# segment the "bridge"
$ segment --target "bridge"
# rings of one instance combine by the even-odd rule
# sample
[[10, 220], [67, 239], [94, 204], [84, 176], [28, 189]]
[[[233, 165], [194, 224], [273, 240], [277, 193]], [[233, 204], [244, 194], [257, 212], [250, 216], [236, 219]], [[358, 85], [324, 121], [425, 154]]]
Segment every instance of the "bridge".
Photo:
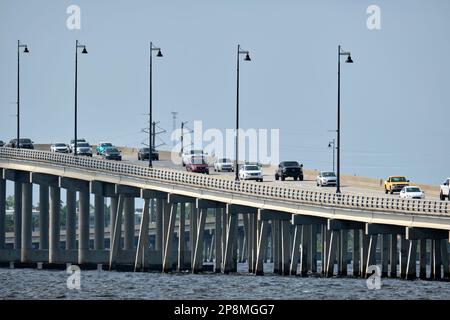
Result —
[[[449, 279], [449, 250], [450, 215], [448, 202], [431, 200], [414, 200], [354, 194], [337, 194], [325, 191], [304, 190], [287, 186], [233, 180], [164, 168], [148, 168], [140, 165], [33, 150], [0, 148], [0, 263], [12, 265], [43, 263], [50, 266], [74, 263], [83, 266], [103, 264], [112, 269], [126, 265], [138, 270], [156, 270], [164, 272], [187, 270], [196, 273], [206, 270], [205, 260], [213, 259], [213, 271], [225, 273], [236, 272], [238, 261], [247, 261], [249, 273], [264, 274], [264, 261], [273, 260], [273, 273], [285, 275], [308, 275], [368, 277], [372, 266], [379, 265], [383, 277], [399, 277], [404, 279], [427, 278], [438, 280]], [[6, 180], [14, 181], [14, 230], [12, 247], [8, 246], [5, 235], [5, 214]], [[33, 183], [39, 186], [39, 239], [39, 248], [33, 248], [32, 217]], [[65, 233], [61, 233], [60, 220], [61, 188], [66, 189], [67, 218]], [[135, 198], [145, 199], [140, 226], [135, 226]], [[105, 198], [111, 198], [110, 226], [105, 227]], [[91, 193], [94, 197], [94, 227], [89, 224]], [[78, 223], [76, 213], [77, 193], [79, 204]], [[92, 226], [94, 242], [89, 241]]]

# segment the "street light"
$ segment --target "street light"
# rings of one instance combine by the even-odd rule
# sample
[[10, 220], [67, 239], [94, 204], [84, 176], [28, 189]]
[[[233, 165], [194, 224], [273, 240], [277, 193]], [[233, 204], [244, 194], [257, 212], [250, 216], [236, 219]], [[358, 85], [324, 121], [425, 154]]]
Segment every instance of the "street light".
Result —
[[328, 148], [332, 148], [333, 152], [333, 172], [335, 172], [335, 148], [336, 150], [335, 143], [335, 139], [333, 139], [333, 140], [329, 142], [328, 147]]
[[76, 40], [75, 55], [75, 98], [74, 127], [74, 156], [77, 156], [77, 76], [78, 70], [77, 72], [78, 56], [78, 50], [79, 48], [83, 48], [82, 52], [80, 53], [85, 54], [87, 54], [86, 46], [81, 44], [80, 44], [78, 40]]
[[239, 60], [239, 56], [245, 54], [244, 62], [245, 61], [251, 61], [249, 54], [249, 51], [241, 50], [240, 44], [239, 46], [238, 44], [237, 53], [237, 90], [236, 111], [236, 139], [235, 146], [236, 150], [235, 159], [235, 167], [234, 165], [235, 173], [235, 181], [239, 181], [238, 159], [238, 155], [239, 147], [238, 149], [239, 133]]
[[149, 92], [149, 124], [150, 122], [149, 131], [149, 166], [151, 169], [152, 165], [152, 130], [152, 125], [151, 127], [152, 121], [152, 61], [153, 51], [157, 51], [156, 57], [163, 57], [162, 53], [160, 48], [153, 47], [153, 43], [151, 41], [150, 44], [150, 71]]
[[16, 148], [20, 148], [20, 48], [24, 48], [24, 53], [29, 53], [29, 51], [26, 44], [21, 44], [19, 39], [18, 41], [17, 54], [17, 135]]
[[181, 146], [180, 155], [182, 156], [184, 152], [184, 127], [186, 123], [187, 125], [188, 121], [182, 121], [181, 124], [181, 133], [180, 142]]
[[346, 55], [347, 57], [346, 63], [353, 63], [350, 52], [346, 52], [341, 49], [341, 45], [339, 45], [338, 48], [338, 100], [337, 121], [337, 176], [336, 193], [341, 193], [340, 188], [340, 58], [342, 55]]

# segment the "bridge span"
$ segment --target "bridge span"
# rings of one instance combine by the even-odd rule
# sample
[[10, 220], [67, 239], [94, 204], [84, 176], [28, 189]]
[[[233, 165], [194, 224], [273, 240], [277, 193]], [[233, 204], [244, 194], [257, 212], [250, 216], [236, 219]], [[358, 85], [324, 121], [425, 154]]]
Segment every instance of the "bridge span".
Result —
[[[373, 266], [378, 265], [383, 276], [411, 279], [418, 278], [449, 279], [449, 250], [450, 213], [448, 202], [431, 200], [408, 200], [389, 197], [366, 196], [358, 194], [340, 194], [243, 181], [239, 182], [222, 178], [161, 168], [150, 168], [133, 164], [33, 150], [0, 148], [0, 263], [32, 264], [40, 262], [52, 265], [75, 263], [82, 266], [105, 264], [111, 269], [126, 265], [133, 266], [135, 270], [156, 270], [167, 272], [186, 269], [196, 273], [204, 270], [204, 261], [211, 258], [214, 263], [214, 272], [236, 272], [238, 260], [247, 262], [249, 273], [263, 274], [263, 263], [268, 259], [273, 260], [273, 272], [279, 274], [304, 275], [320, 273], [325, 276], [344, 276], [349, 275], [366, 277]], [[5, 212], [6, 180], [14, 181], [14, 230], [12, 247], [8, 246], [5, 236]], [[32, 184], [39, 185], [39, 248], [33, 248], [32, 217]], [[60, 222], [61, 188], [66, 189], [67, 218], [65, 234], [61, 232]], [[135, 198], [144, 198], [144, 207], [140, 226], [134, 226]], [[111, 198], [110, 226], [105, 227], [105, 198]], [[90, 194], [94, 194], [94, 226], [90, 226]], [[93, 227], [94, 241], [90, 241], [90, 227]]]

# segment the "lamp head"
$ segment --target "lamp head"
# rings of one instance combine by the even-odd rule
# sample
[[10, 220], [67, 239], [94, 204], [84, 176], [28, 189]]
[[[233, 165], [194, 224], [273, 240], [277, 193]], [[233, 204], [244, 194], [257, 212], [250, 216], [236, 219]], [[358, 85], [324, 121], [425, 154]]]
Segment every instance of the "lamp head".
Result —
[[331, 143], [329, 143], [328, 148], [331, 148]]
[[251, 59], [249, 55], [249, 53], [247, 53], [244, 59], [244, 61], [251, 61]]
[[86, 47], [83, 47], [82, 54], [87, 54], [88, 52], [86, 49]]
[[26, 45], [25, 48], [23, 52], [25, 53], [29, 53], [29, 51]]
[[159, 57], [163, 57], [163, 54], [162, 54], [160, 49], [159, 49], [156, 56]]
[[346, 62], [347, 63], [353, 63], [353, 61], [351, 57], [351, 55], [348, 55]]

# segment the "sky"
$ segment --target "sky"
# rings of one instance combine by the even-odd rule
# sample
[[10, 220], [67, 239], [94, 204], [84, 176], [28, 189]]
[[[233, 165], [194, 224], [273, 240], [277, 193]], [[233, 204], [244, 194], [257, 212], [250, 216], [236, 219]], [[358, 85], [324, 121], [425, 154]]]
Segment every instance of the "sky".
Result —
[[[140, 130], [147, 126], [149, 97], [149, 42], [161, 47], [164, 57], [153, 59], [153, 103], [154, 117], [166, 131], [172, 132], [172, 111], [178, 111], [177, 128], [183, 120], [192, 128], [194, 121], [201, 120], [204, 129], [214, 128], [224, 131], [235, 126], [236, 86], [236, 52], [238, 44], [250, 52], [252, 62], [240, 62], [240, 124], [243, 129], [279, 129], [279, 160], [299, 160], [308, 169], [332, 169], [332, 153], [327, 144], [335, 137], [337, 104], [337, 46], [351, 52], [354, 64], [341, 64], [341, 171], [348, 174], [381, 178], [391, 175], [405, 175], [413, 182], [439, 184], [449, 175], [447, 161], [450, 156], [448, 127], [450, 92], [450, 19], [450, 2], [446, 0], [411, 0], [271, 1], [265, 0], [181, 1], [122, 1], [0, 0], [0, 71], [0, 140], [14, 139], [16, 127], [17, 39], [28, 45], [30, 53], [20, 55], [21, 93], [21, 137], [31, 137], [35, 143], [69, 142], [73, 132], [75, 39], [86, 45], [89, 54], [78, 56], [78, 85], [79, 135], [94, 144], [102, 140], [137, 148], [147, 136]], [[78, 5], [81, 11], [80, 30], [67, 29], [66, 22], [70, 15], [66, 11], [70, 5]], [[381, 30], [369, 30], [367, 9], [371, 4], [380, 7]], [[169, 134], [161, 134], [166, 150], [172, 147]]]

